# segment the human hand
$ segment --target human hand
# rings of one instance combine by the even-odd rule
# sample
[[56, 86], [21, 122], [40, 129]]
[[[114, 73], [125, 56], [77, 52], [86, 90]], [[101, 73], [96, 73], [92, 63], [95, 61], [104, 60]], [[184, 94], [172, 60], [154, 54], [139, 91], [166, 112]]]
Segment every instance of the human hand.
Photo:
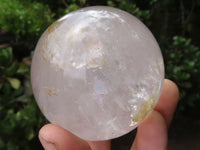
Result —
[[[179, 94], [178, 88], [172, 81], [165, 79], [164, 82], [162, 92], [159, 100], [156, 106], [152, 112], [147, 119], [142, 122], [138, 127], [136, 137], [130, 150], [167, 150], [167, 137], [168, 139], [167, 131], [171, 122], [176, 106], [178, 102]], [[39, 134], [39, 138], [45, 150], [110, 150], [111, 148], [110, 140], [108, 141], [85, 141], [77, 137], [68, 131], [56, 125], [48, 124], [41, 128]]]

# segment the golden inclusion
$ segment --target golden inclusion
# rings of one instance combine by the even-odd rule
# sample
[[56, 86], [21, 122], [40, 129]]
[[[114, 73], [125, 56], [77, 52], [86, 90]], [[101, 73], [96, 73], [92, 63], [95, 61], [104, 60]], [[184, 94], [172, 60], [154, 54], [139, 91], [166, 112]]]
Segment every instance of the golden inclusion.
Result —
[[164, 76], [164, 67], [162, 55], [159, 47], [155, 39], [152, 34], [143, 23], [133, 16], [121, 10], [109, 7], [98, 6], [94, 7], [88, 7], [75, 11], [64, 16], [51, 25], [43, 34], [37, 44], [34, 54], [31, 70], [31, 79], [34, 95], [39, 106], [43, 113], [49, 121], [62, 127], [83, 139], [88, 140], [105, 140], [115, 138], [127, 133], [134, 129], [145, 119], [155, 106], [159, 98]]

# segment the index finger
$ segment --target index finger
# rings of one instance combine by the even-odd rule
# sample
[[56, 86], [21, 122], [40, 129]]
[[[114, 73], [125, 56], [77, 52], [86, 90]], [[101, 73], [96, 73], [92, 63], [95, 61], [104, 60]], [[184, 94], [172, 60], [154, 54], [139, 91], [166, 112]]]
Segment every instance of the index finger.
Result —
[[[155, 110], [162, 114], [162, 115], [166, 121], [168, 128], [170, 124], [173, 117], [174, 112], [178, 102], [179, 96], [179, 91], [177, 85], [173, 82], [171, 80], [165, 79], [164, 81], [164, 85], [162, 91], [162, 93], [158, 102], [155, 108], [153, 109]], [[163, 92], [164, 91], [166, 92]]]

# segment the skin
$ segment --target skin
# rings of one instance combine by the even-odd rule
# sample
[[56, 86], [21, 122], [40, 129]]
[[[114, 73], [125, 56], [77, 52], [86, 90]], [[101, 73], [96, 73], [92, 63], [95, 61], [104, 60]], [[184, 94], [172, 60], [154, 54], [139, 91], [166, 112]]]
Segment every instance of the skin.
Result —
[[[172, 120], [174, 112], [178, 102], [179, 96], [179, 92], [176, 84], [166, 78], [164, 81], [162, 92], [159, 100], [156, 106], [152, 112], [147, 119], [146, 119], [140, 124], [138, 128], [136, 137], [132, 145], [131, 150], [146, 150], [144, 149], [153, 150], [167, 150], [167, 142], [168, 134], [167, 136], [168, 129]], [[45, 150], [111, 150], [111, 144], [110, 140], [108, 141], [85, 141], [77, 137], [68, 131], [56, 125], [51, 124], [47, 124], [41, 128], [39, 134], [39, 138]]]

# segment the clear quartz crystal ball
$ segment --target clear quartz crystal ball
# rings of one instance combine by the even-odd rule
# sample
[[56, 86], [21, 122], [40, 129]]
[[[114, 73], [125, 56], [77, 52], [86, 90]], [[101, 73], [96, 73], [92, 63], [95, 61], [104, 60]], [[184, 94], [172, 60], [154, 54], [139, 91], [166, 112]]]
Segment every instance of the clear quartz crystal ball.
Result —
[[51, 25], [43, 34], [36, 47], [32, 63], [31, 72], [31, 76], [33, 91], [38, 104], [41, 110], [49, 121], [62, 127], [83, 139], [88, 140], [105, 140], [117, 137], [127, 133], [137, 127], [148, 115], [157, 103], [161, 90], [164, 77], [164, 68], [162, 55], [158, 45], [152, 34], [143, 23], [133, 16], [121, 10], [108, 7], [99, 6], [97, 7], [89, 7], [78, 10], [66, 15]]

